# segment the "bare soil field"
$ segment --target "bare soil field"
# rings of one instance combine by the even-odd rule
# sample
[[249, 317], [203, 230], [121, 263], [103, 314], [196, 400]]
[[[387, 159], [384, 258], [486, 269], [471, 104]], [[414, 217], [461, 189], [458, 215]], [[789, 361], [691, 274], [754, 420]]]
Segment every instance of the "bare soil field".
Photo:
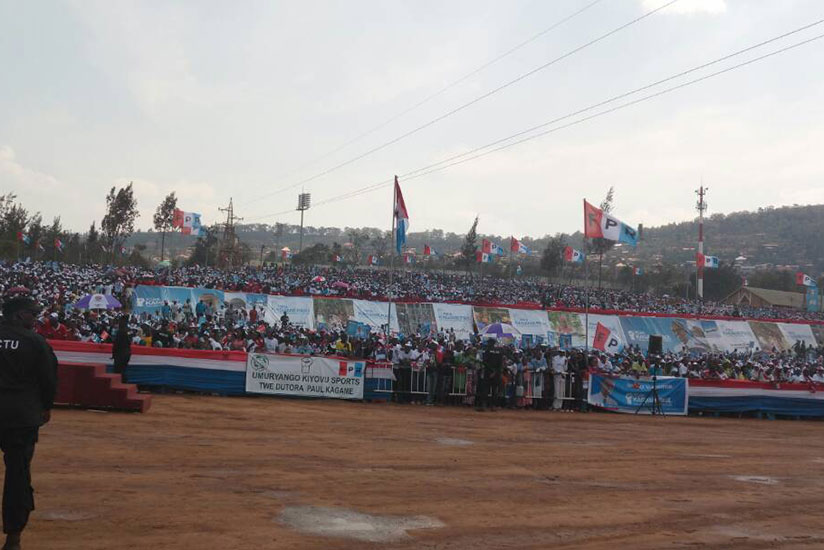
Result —
[[33, 464], [37, 506], [23, 540], [23, 549], [142, 549], [253, 550], [281, 548], [388, 549], [586, 548], [605, 549], [711, 548], [715, 549], [824, 548], [824, 422], [688, 418], [525, 411], [476, 412], [466, 408], [255, 398], [226, 398], [185, 395], [155, 395], [146, 415], [58, 409], [42, 432]]

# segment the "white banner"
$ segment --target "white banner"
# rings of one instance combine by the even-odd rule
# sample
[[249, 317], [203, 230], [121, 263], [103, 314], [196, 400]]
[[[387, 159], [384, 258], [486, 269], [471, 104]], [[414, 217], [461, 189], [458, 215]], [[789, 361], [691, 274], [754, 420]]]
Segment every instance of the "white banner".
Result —
[[778, 327], [784, 335], [788, 344], [791, 348], [798, 340], [804, 342], [805, 346], [816, 346], [817, 344], [812, 331], [809, 325], [792, 323], [778, 323]]
[[385, 326], [389, 317], [390, 322], [390, 331], [394, 333], [399, 332], [399, 327], [396, 308], [392, 303], [390, 316], [390, 306], [388, 302], [375, 302], [363, 300], [352, 300], [354, 316], [354, 320], [369, 325], [374, 331], [380, 331], [382, 326]]
[[551, 329], [546, 310], [531, 310], [509, 309], [509, 313], [512, 326], [518, 330], [523, 335], [535, 335], [545, 339], [547, 334]]
[[716, 321], [722, 342], [724, 351], [747, 351], [754, 350], [758, 343], [754, 333], [746, 321], [729, 321], [719, 320]]
[[281, 318], [284, 313], [288, 316], [290, 323], [298, 327], [304, 328], [312, 330], [315, 328], [313, 300], [311, 297], [299, 297], [277, 296], [269, 295], [267, 301], [265, 320], [268, 324], [273, 324], [276, 320], [279, 324]]
[[250, 393], [285, 395], [307, 397], [345, 399], [363, 399], [365, 362], [312, 356], [290, 356], [250, 353], [247, 358], [246, 381], [246, 391]]
[[458, 338], [464, 340], [468, 340], [474, 329], [473, 316], [472, 307], [468, 305], [437, 303], [432, 304], [437, 325], [439, 329], [446, 331], [452, 329]]

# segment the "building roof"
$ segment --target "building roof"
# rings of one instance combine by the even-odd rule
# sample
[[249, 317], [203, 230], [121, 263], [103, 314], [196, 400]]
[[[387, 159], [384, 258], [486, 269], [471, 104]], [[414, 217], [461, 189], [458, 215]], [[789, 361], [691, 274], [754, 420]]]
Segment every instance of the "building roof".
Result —
[[740, 300], [733, 299], [741, 293], [749, 293], [774, 306], [801, 309], [805, 308], [805, 295], [797, 292], [783, 291], [751, 287], [743, 287], [743, 286], [725, 298], [724, 302], [740, 303]]

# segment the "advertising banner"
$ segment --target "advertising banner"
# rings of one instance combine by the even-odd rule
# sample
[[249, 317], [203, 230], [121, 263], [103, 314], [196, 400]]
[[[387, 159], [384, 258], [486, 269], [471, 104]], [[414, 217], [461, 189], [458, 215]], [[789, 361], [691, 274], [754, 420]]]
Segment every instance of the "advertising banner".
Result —
[[266, 303], [266, 313], [264, 319], [267, 323], [272, 324], [275, 322], [279, 323], [284, 313], [288, 316], [290, 323], [298, 327], [305, 328], [310, 330], [315, 328], [315, 319], [313, 298], [306, 297], [268, 296]]
[[550, 329], [547, 334], [547, 341], [549, 346], [559, 346], [563, 349], [576, 348], [584, 348], [586, 343], [585, 338], [584, 314], [568, 312], [548, 311], [548, 317], [550, 325]]
[[375, 331], [382, 331], [387, 323], [387, 319], [389, 319], [390, 325], [390, 332], [397, 333], [399, 329], [396, 305], [392, 303], [390, 312], [389, 302], [375, 302], [363, 300], [352, 300], [353, 310], [353, 319], [361, 323], [367, 324]]
[[432, 303], [400, 303], [396, 304], [399, 329], [400, 334], [405, 336], [416, 335], [427, 335], [436, 333], [438, 330], [438, 325]]
[[[591, 374], [588, 390], [588, 404], [616, 412], [627, 413], [651, 414], [653, 402], [653, 380], [649, 378], [638, 379], [621, 377], [617, 378], [608, 377], [596, 374]], [[655, 386], [661, 407], [665, 415], [686, 415], [688, 407], [688, 379], [671, 377], [658, 377]]]
[[473, 313], [472, 306], [466, 305], [455, 304], [433, 303], [432, 305], [436, 322], [438, 327], [446, 331], [452, 329], [459, 339], [467, 340], [473, 332]]
[[350, 319], [354, 320], [354, 307], [351, 299], [314, 298], [313, 303], [315, 319], [315, 326], [317, 330], [325, 329], [330, 330], [344, 330], [348, 325]]
[[650, 335], [662, 335], [662, 347], [664, 352], [682, 352], [683, 344], [682, 340], [673, 332], [673, 322], [679, 320], [674, 318], [636, 317], [620, 317], [622, 329], [626, 337], [625, 344], [635, 346], [645, 352], [648, 350]]
[[755, 349], [758, 345], [757, 340], [749, 324], [745, 321], [714, 321], [718, 327], [724, 345], [723, 348], [726, 351], [750, 351]]
[[249, 353], [247, 358], [246, 379], [246, 391], [250, 393], [322, 398], [349, 399], [363, 399], [365, 362], [312, 356], [288, 356], [267, 354]]
[[820, 300], [819, 291], [818, 287], [806, 287], [806, 293], [805, 300], [806, 310], [809, 312], [815, 312], [820, 311]]
[[510, 314], [510, 310], [506, 308], [487, 307], [477, 306], [473, 306], [473, 317], [479, 333], [488, 325], [495, 323], [504, 323], [511, 324]]
[[747, 321], [758, 342], [761, 351], [765, 351], [770, 352], [774, 349], [778, 351], [788, 350], [789, 346], [783, 334], [777, 324], [772, 322]]
[[809, 325], [792, 323], [778, 323], [779, 330], [782, 332], [789, 347], [792, 347], [796, 342], [801, 341], [807, 346], [816, 346], [816, 340]]
[[542, 340], [551, 329], [546, 310], [529, 310], [509, 309], [509, 314], [511, 321], [511, 325], [519, 331], [523, 335], [541, 336]]

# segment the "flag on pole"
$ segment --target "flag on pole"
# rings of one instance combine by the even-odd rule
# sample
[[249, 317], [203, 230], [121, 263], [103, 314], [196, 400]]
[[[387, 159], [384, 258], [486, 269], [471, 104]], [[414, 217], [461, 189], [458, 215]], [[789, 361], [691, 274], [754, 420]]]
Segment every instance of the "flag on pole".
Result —
[[564, 260], [568, 262], [575, 263], [583, 263], [585, 259], [585, 255], [584, 253], [569, 246], [564, 248]]
[[511, 237], [510, 250], [511, 252], [524, 254], [531, 255], [530, 249], [523, 244], [523, 243], [513, 237]]
[[439, 255], [437, 251], [432, 247], [429, 245], [424, 244], [424, 256], [437, 256]]
[[339, 255], [333, 255], [333, 262], [338, 263], [342, 262], [343, 260], [343, 258]]
[[476, 261], [479, 263], [492, 263], [492, 255], [489, 253], [481, 251], [477, 251], [479, 252], [476, 252]]
[[127, 249], [125, 246], [121, 246], [120, 249], [121, 256], [122, 255], [127, 255]]
[[484, 238], [482, 241], [481, 251], [487, 254], [503, 256], [504, 252], [503, 247], [500, 246]]
[[598, 321], [593, 342], [593, 348], [611, 354], [618, 353], [622, 346], [622, 340], [617, 334]]
[[807, 275], [802, 272], [796, 272], [796, 284], [801, 285], [808, 287], [816, 287], [817, 285], [815, 280], [811, 276]]
[[32, 242], [29, 236], [21, 231], [20, 231], [18, 232], [17, 233], [17, 237], [18, 241], [22, 242], [23, 244], [28, 245]]
[[202, 228], [201, 223], [201, 213], [185, 212], [179, 209], [175, 209], [173, 216], [172, 226], [180, 229], [182, 234], [200, 236]]
[[372, 265], [379, 265], [379, 261], [377, 256], [373, 255], [369, 255], [367, 259], [367, 264]]
[[292, 258], [292, 254], [291, 250], [286, 249], [282, 249], [281, 252], [281, 259], [283, 260], [287, 260]]
[[634, 275], [639, 276], [643, 275], [643, 268], [639, 267], [635, 267], [634, 269], [633, 267], [633, 273]]
[[700, 253], [696, 253], [696, 263], [698, 267], [704, 267], [709, 269], [718, 268], [720, 264], [719, 257], [709, 256]]
[[395, 176], [394, 191], [394, 197], [393, 214], [396, 221], [396, 250], [399, 255], [406, 241], [406, 234], [409, 224], [409, 217], [408, 213], [398, 180], [398, 176]]
[[601, 238], [612, 241], [626, 243], [636, 247], [638, 239], [638, 231], [614, 217], [584, 200], [585, 228], [585, 238]]
[[57, 251], [62, 253], [64, 249], [64, 245], [62, 241], [58, 238], [55, 238], [54, 243], [54, 247]]
[[413, 264], [414, 262], [414, 256], [410, 254], [404, 254], [403, 257], [403, 263], [406, 264]]

